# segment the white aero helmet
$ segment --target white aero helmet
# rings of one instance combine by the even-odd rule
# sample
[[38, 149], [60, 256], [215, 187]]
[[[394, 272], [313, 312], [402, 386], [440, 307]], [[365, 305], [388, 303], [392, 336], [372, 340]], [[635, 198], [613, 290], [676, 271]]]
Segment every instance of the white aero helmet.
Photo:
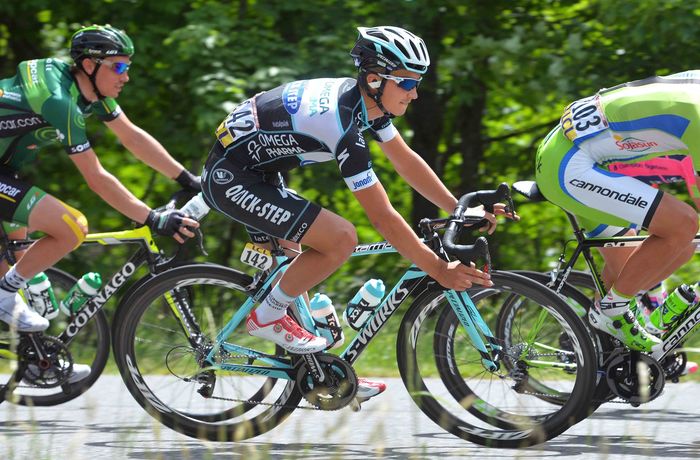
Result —
[[430, 64], [430, 60], [425, 43], [421, 38], [402, 28], [391, 26], [380, 26], [376, 27], [358, 27], [359, 36], [350, 54], [354, 58], [356, 67], [362, 70], [374, 71], [384, 68], [387, 73], [400, 69], [404, 69], [420, 74], [426, 73]]

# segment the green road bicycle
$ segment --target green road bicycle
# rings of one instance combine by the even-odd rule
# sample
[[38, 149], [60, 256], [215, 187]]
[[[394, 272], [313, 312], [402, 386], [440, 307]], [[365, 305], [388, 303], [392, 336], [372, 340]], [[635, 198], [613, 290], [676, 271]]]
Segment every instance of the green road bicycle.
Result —
[[[593, 410], [602, 403], [616, 399], [637, 406], [655, 399], [661, 394], [667, 380], [677, 382], [685, 368], [687, 360], [683, 345], [700, 321], [700, 309], [697, 305], [688, 309], [661, 338], [664, 344], [653, 353], [642, 353], [630, 351], [622, 343], [608, 335], [588, 326], [597, 352], [600, 370], [596, 393], [592, 403]], [[588, 238], [573, 215], [566, 212], [574, 233], [574, 239], [567, 242], [559, 258], [557, 267], [550, 274], [539, 274], [524, 271], [519, 273], [545, 283], [562, 296], [579, 316], [585, 319], [592, 301], [591, 292], [597, 292], [601, 295], [606, 295], [600, 273], [591, 252], [591, 248], [630, 247], [639, 246], [647, 236]], [[501, 318], [498, 323], [497, 332], [508, 342], [513, 335], [512, 325], [517, 321], [533, 321], [515, 308], [505, 307], [501, 312]], [[514, 189], [533, 201], [546, 201], [533, 181], [521, 181], [513, 184]], [[589, 273], [572, 270], [580, 256], [584, 257]], [[567, 257], [568, 243], [574, 243], [573, 253]], [[700, 244], [700, 234], [694, 240], [695, 245]], [[638, 371], [640, 364], [645, 371]]]
[[[401, 377], [416, 405], [436, 423], [455, 436], [487, 446], [508, 447], [532, 445], [554, 437], [587, 415], [586, 406], [594, 391], [596, 365], [595, 352], [582, 322], [555, 293], [538, 283], [510, 272], [490, 271], [494, 287], [475, 287], [463, 293], [443, 288], [419, 269], [411, 265], [384, 297], [374, 313], [339, 355], [324, 352], [308, 355], [290, 355], [273, 343], [248, 335], [244, 319], [270, 290], [276, 277], [288, 268], [290, 260], [275, 243], [272, 252], [256, 251], [257, 267], [264, 268], [253, 276], [218, 265], [177, 267], [151, 278], [123, 298], [114, 324], [115, 356], [125, 384], [136, 400], [161, 423], [188, 436], [217, 441], [237, 441], [255, 436], [276, 427], [296, 409], [331, 411], [347, 407], [357, 409], [357, 379], [353, 366], [378, 333], [408, 299], [412, 299], [402, 319], [397, 339], [397, 362]], [[480, 203], [490, 210], [495, 202], [510, 199], [508, 186], [504, 184], [496, 191], [481, 191], [462, 196], [451, 219], [424, 219], [420, 225], [424, 243], [443, 258], [455, 258], [466, 263], [489, 255], [486, 241], [482, 236], [472, 245], [455, 244], [463, 226], [481, 223], [481, 218], [464, 217], [465, 208]], [[491, 331], [504, 299], [511, 299], [526, 309], [542, 313], [540, 322], [523, 327], [528, 338], [507, 347]], [[290, 310], [300, 324], [318, 334], [304, 297], [299, 297]], [[356, 246], [353, 257], [397, 252], [386, 242]], [[544, 401], [528, 383], [533, 379], [548, 382], [548, 395], [555, 403]], [[563, 351], [559, 345], [562, 335], [571, 346]], [[436, 231], [446, 229], [441, 238]]]

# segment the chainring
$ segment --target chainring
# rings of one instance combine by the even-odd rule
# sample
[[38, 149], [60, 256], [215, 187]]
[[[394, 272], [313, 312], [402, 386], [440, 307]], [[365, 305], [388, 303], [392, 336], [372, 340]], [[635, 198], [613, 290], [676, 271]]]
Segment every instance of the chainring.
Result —
[[41, 349], [40, 354], [31, 338], [23, 338], [18, 347], [18, 353], [24, 369], [22, 380], [26, 383], [41, 388], [51, 388], [59, 386], [67, 381], [73, 371], [73, 361], [71, 353], [62, 341], [55, 337], [44, 335], [39, 336], [35, 334], [34, 339], [39, 341]]
[[664, 368], [651, 356], [641, 353], [637, 353], [637, 359], [633, 362], [632, 353], [626, 350], [613, 352], [604, 365], [608, 387], [612, 393], [634, 405], [650, 402], [656, 398], [662, 393], [665, 383]]
[[322, 368], [327, 380], [323, 382], [315, 382], [309, 371], [307, 364], [304, 360], [300, 360], [297, 368], [296, 383], [297, 387], [305, 399], [316, 408], [329, 411], [337, 410], [346, 406], [354, 399], [358, 388], [357, 376], [353, 368], [344, 360], [336, 355], [323, 354], [315, 356]]
[[685, 368], [687, 361], [687, 356], [685, 352], [673, 352], [665, 357], [662, 362], [667, 381], [668, 380], [677, 383], [685, 370]]

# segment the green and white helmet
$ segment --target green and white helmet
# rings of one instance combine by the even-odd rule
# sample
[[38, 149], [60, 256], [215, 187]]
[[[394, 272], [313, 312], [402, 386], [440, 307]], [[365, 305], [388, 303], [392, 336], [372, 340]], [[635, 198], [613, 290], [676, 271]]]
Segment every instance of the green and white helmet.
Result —
[[108, 25], [94, 25], [82, 28], [76, 32], [71, 39], [70, 55], [76, 63], [82, 58], [90, 57], [93, 58], [103, 58], [113, 56], [132, 56], [134, 53], [134, 46], [132, 41], [124, 31]]
[[430, 60], [426, 45], [421, 38], [402, 28], [390, 26], [380, 26], [378, 27], [358, 27], [359, 35], [354, 47], [350, 53], [354, 59], [356, 67], [361, 70], [373, 71], [382, 70], [388, 73], [399, 69], [403, 69], [420, 74], [426, 73], [430, 64]]

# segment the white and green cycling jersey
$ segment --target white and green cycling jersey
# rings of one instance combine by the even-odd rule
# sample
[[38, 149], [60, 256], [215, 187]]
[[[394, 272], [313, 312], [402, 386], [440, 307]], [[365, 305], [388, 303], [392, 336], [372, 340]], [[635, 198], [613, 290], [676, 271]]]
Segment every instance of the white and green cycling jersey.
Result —
[[536, 178], [539, 188], [547, 199], [573, 213], [591, 236], [614, 234], [622, 227], [648, 227], [663, 193], [639, 179], [610, 171], [606, 166], [611, 163], [634, 163], [665, 155], [686, 155], [692, 157], [695, 165], [700, 164], [700, 70], [634, 81], [599, 91], [594, 95], [574, 102], [566, 108], [560, 122], [548, 135], [539, 147], [536, 162]]

